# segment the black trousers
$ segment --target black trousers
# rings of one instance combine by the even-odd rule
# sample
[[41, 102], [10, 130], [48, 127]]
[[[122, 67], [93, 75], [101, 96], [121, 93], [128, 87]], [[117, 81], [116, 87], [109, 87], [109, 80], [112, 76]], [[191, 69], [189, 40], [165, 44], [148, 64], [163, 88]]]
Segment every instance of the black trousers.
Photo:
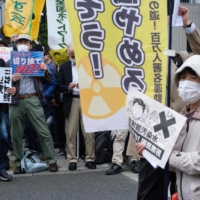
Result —
[[158, 167], [159, 168], [154, 169], [151, 165], [146, 159], [142, 158], [141, 158], [139, 166], [139, 183], [137, 200], [163, 200], [164, 198], [164, 170]]
[[57, 143], [58, 148], [64, 148], [66, 143], [65, 126], [65, 120], [63, 112], [63, 106], [61, 102], [59, 105], [60, 106], [55, 106], [53, 107], [53, 111], [54, 127], [55, 139]]

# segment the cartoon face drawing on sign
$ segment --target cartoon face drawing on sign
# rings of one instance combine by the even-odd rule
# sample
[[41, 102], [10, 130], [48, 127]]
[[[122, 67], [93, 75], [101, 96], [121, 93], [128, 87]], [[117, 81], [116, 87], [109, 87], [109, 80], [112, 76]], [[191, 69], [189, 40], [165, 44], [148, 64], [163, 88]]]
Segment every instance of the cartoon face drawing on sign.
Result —
[[140, 116], [140, 121], [143, 122], [145, 122], [148, 116], [149, 112], [149, 107], [147, 104], [146, 107], [141, 117]]
[[141, 117], [145, 110], [146, 106], [143, 101], [142, 99], [135, 98], [133, 102], [132, 113], [133, 118], [136, 120], [137, 120]]

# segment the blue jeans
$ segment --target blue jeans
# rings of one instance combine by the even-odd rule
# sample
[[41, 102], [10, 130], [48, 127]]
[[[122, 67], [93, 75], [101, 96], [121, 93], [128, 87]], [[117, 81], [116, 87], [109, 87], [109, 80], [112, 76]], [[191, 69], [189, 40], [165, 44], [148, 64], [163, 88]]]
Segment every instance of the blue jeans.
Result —
[[8, 157], [7, 156], [8, 151], [9, 147], [9, 135], [7, 127], [7, 123], [8, 123], [6, 115], [2, 112], [3, 113], [0, 113], [2, 116], [2, 122], [0, 124], [0, 171], [5, 171], [5, 169], [9, 161]]

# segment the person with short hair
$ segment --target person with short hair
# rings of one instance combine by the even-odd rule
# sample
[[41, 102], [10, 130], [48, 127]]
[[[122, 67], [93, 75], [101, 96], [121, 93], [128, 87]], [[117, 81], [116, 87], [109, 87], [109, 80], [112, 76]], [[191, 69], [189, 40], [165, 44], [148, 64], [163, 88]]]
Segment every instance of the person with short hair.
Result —
[[49, 49], [45, 49], [44, 56], [44, 63], [51, 66], [51, 68], [54, 70], [54, 74], [57, 74], [57, 68], [56, 64], [52, 59], [49, 52], [51, 50]]

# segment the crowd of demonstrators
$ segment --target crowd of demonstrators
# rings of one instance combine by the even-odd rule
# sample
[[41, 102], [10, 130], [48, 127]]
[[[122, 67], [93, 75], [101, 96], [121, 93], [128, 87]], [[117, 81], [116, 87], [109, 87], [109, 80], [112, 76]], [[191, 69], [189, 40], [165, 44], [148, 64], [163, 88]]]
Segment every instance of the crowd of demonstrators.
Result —
[[[8, 149], [13, 149], [16, 167], [13, 174], [19, 174], [24, 173], [21, 167], [21, 162], [23, 155], [23, 140], [24, 134], [28, 144], [29, 149], [39, 152], [41, 159], [45, 161], [49, 166], [50, 172], [57, 172], [58, 168], [55, 155], [54, 147], [56, 144], [59, 149], [58, 156], [65, 155], [69, 163], [68, 169], [71, 171], [77, 170], [76, 137], [80, 122], [85, 144], [85, 166], [90, 169], [96, 169], [95, 156], [95, 133], [86, 133], [84, 128], [80, 101], [79, 84], [73, 43], [68, 45], [68, 54], [71, 59], [60, 66], [56, 66], [51, 58], [48, 48], [44, 50], [39, 44], [32, 47], [30, 36], [24, 34], [11, 36], [11, 46], [18, 51], [24, 52], [35, 51], [40, 51], [44, 52], [44, 63], [40, 64], [40, 69], [44, 71], [44, 77], [30, 77], [22, 76], [17, 73], [12, 75], [12, 87], [7, 89], [12, 97], [12, 101], [10, 105], [4, 104], [0, 104], [0, 179], [9, 181], [13, 178], [5, 172], [9, 167]], [[193, 55], [185, 51], [177, 52], [175, 57], [171, 59], [172, 68], [171, 73], [171, 108], [187, 117], [187, 121], [180, 134], [169, 158], [169, 166], [176, 172], [176, 176], [170, 172], [170, 179], [172, 182], [171, 193], [174, 193], [176, 184], [177, 185], [179, 200], [199, 199], [200, 194], [199, 190], [200, 184], [199, 148], [200, 138], [198, 135], [200, 115], [200, 94], [199, 90], [200, 86], [200, 56], [195, 54], [200, 54], [200, 32], [193, 22], [189, 22], [189, 11], [187, 8], [180, 6], [179, 13], [183, 20], [185, 33], [193, 51]], [[131, 170], [135, 173], [139, 173], [138, 200], [160, 199], [164, 199], [164, 170], [160, 168], [154, 169], [146, 159], [142, 157], [142, 152], [146, 146], [140, 143], [136, 143], [130, 134], [128, 144], [127, 155], [131, 156]], [[113, 144], [113, 154], [111, 167], [106, 172], [107, 175], [113, 175], [122, 172], [123, 153], [125, 145], [125, 141], [128, 136], [128, 130], [115, 130], [115, 138]], [[0, 47], [9, 47], [8, 42], [2, 37], [0, 37]], [[6, 64], [4, 60], [0, 59], [0, 67], [10, 67], [10, 60]], [[137, 102], [139, 106], [143, 107]]]

